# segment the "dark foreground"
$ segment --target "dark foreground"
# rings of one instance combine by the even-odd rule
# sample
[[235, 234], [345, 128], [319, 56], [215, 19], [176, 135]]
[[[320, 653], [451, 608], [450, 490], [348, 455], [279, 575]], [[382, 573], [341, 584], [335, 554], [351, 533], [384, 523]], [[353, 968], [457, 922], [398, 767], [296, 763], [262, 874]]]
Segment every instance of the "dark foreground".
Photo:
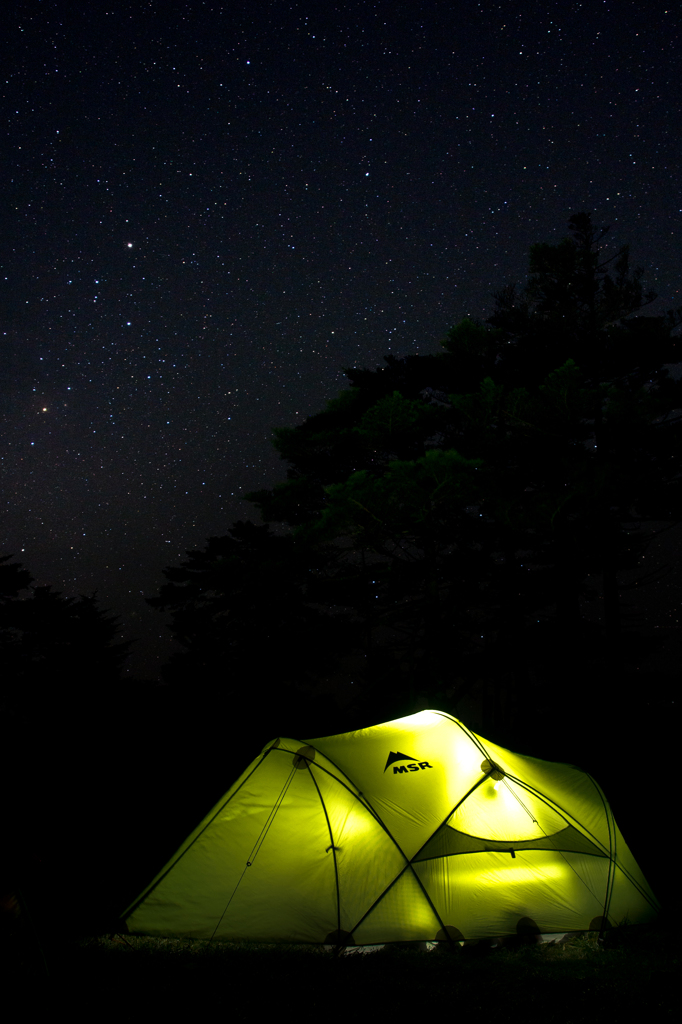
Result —
[[41, 936], [40, 944], [15, 931], [2, 959], [4, 994], [16, 996], [27, 1010], [32, 1004], [98, 1020], [116, 1010], [135, 1017], [217, 1011], [233, 1022], [288, 1018], [416, 1024], [438, 1013], [495, 1013], [495, 1021], [581, 1022], [607, 1013], [612, 1021], [635, 1019], [639, 1013], [658, 1021], [678, 1013], [678, 938], [671, 925], [664, 923], [610, 931], [601, 945], [593, 932], [551, 944], [490, 946], [482, 943], [452, 949], [439, 944], [429, 951], [392, 945], [380, 951], [340, 955], [318, 947], [253, 946], [119, 936], [61, 940], [58, 932]]

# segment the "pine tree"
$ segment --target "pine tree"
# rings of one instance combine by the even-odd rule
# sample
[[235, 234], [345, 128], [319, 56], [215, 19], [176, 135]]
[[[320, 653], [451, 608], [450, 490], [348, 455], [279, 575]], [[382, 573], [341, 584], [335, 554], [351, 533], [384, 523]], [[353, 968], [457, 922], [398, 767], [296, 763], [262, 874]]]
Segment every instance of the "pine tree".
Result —
[[[314, 651], [320, 636], [338, 684], [359, 684], [365, 700], [387, 718], [426, 706], [454, 706], [480, 678], [522, 699], [534, 681], [568, 679], [580, 663], [586, 687], [622, 652], [618, 574], [633, 568], [652, 535], [643, 526], [650, 519], [677, 521], [680, 507], [680, 385], [665, 368], [677, 360], [680, 312], [662, 316], [640, 315], [655, 297], [643, 288], [641, 270], [631, 271], [627, 246], [610, 255], [602, 250], [606, 229], [597, 231], [585, 213], [570, 220], [571, 236], [556, 245], [533, 246], [525, 289], [508, 286], [497, 294], [494, 312], [487, 322], [464, 320], [449, 330], [438, 354], [386, 359], [377, 370], [347, 368], [350, 388], [298, 427], [277, 430], [274, 444], [287, 465], [286, 482], [245, 496], [287, 536], [268, 536], [266, 547], [288, 546], [284, 574], [275, 584], [262, 550], [242, 544], [240, 557], [224, 562], [217, 606], [211, 560], [221, 545], [232, 552], [233, 541], [213, 539], [200, 559], [165, 573], [174, 585], [156, 603], [173, 610], [173, 631], [182, 640], [191, 625], [190, 651], [221, 649], [228, 673], [242, 662], [245, 645], [257, 643], [258, 626], [277, 638], [282, 678], [294, 678], [297, 652]], [[587, 622], [582, 609], [602, 591], [602, 623]], [[311, 655], [306, 665], [313, 681], [323, 663]], [[214, 613], [221, 600], [230, 606], [222, 619]]]

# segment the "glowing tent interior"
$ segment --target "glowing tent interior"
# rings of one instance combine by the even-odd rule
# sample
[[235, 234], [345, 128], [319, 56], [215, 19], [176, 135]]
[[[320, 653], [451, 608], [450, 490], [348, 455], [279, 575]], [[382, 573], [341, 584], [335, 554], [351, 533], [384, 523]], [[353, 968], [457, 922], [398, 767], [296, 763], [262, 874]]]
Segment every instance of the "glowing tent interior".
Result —
[[268, 744], [120, 919], [130, 933], [228, 940], [359, 945], [415, 940], [451, 941], [511, 935], [528, 930], [546, 934], [599, 929], [654, 919], [658, 903], [623, 839], [602, 790], [590, 775], [575, 767], [516, 754], [480, 738], [452, 716], [436, 711], [425, 712], [358, 731], [301, 742], [282, 737]]

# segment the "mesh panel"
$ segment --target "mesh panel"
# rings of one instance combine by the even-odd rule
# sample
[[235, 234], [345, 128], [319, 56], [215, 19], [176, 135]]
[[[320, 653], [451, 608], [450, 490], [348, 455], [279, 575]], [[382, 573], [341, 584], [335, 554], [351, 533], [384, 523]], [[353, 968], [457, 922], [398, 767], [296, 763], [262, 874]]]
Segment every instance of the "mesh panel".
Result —
[[576, 829], [569, 826], [552, 835], [531, 840], [511, 840], [503, 842], [485, 838], [466, 835], [445, 824], [413, 860], [417, 862], [438, 857], [477, 852], [499, 852], [527, 850], [550, 850], [586, 853], [604, 857], [604, 853]]

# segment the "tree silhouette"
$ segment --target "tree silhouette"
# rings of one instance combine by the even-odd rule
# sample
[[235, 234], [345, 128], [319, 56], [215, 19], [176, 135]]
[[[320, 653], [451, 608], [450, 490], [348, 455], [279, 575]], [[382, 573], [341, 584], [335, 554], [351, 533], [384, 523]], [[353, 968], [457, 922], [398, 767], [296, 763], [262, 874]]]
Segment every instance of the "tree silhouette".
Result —
[[65, 729], [72, 740], [80, 732], [85, 735], [88, 729], [97, 729], [103, 710], [111, 699], [131, 643], [118, 640], [120, 629], [117, 618], [99, 607], [96, 596], [66, 597], [49, 586], [34, 587], [30, 573], [19, 564], [10, 562], [11, 555], [0, 559], [0, 662], [2, 666], [0, 697], [4, 713], [11, 716], [20, 732], [42, 742], [46, 736]]
[[[34, 921], [63, 912], [65, 892], [76, 908], [90, 885], [101, 883], [101, 850], [107, 847], [115, 805], [110, 783], [124, 709], [118, 704], [118, 682], [129, 644], [120, 640], [117, 619], [99, 607], [96, 596], [65, 597], [48, 586], [34, 587], [29, 571], [6, 556], [0, 559], [0, 706], [3, 722], [1, 770], [6, 781], [4, 810], [7, 827], [0, 881], [12, 893], [17, 886], [29, 903]], [[91, 808], [107, 806], [106, 817], [92, 815]], [[71, 921], [78, 919], [78, 910], [71, 912]]]
[[319, 680], [346, 642], [336, 621], [327, 608], [319, 608], [309, 589], [316, 556], [290, 536], [274, 535], [267, 525], [257, 526], [250, 522], [237, 522], [224, 537], [210, 538], [205, 550], [188, 552], [188, 559], [179, 566], [163, 570], [167, 580], [157, 598], [147, 599], [152, 607], [172, 611], [172, 633], [182, 648], [164, 668], [164, 677], [185, 707], [186, 679], [193, 679], [192, 703], [200, 714], [226, 712], [235, 720], [253, 711], [254, 698], [258, 701], [261, 726], [270, 719], [278, 730], [289, 720], [295, 730], [305, 707], [309, 707]]
[[[165, 570], [170, 583], [154, 603], [173, 611], [172, 629], [188, 651], [181, 671], [202, 665], [203, 650], [223, 665], [223, 678], [245, 677], [245, 650], [257, 651], [259, 634], [279, 655], [279, 677], [289, 684], [302, 664], [309, 680], [333, 677], [339, 687], [360, 682], [364, 714], [398, 715], [428, 704], [453, 707], [480, 679], [524, 704], [543, 708], [543, 678], [561, 686], [579, 672], [587, 691], [626, 650], [620, 624], [619, 574], [634, 567], [653, 534], [645, 526], [651, 520], [676, 522], [680, 506], [680, 387], [664, 366], [677, 361], [680, 312], [664, 316], [638, 315], [655, 297], [643, 289], [640, 270], [631, 271], [627, 246], [610, 256], [601, 247], [607, 230], [596, 231], [586, 213], [570, 218], [571, 235], [557, 245], [536, 245], [531, 251], [527, 286], [502, 288], [488, 322], [462, 321], [450, 330], [439, 354], [386, 359], [377, 370], [347, 368], [350, 388], [301, 425], [276, 431], [274, 445], [287, 465], [286, 480], [271, 489], [247, 494], [267, 523], [280, 523], [284, 538], [244, 523], [229, 538], [214, 539], [179, 570]], [[602, 594], [604, 613], [596, 626], [585, 618], [584, 605]], [[256, 688], [269, 677], [261, 652], [251, 656]]]

